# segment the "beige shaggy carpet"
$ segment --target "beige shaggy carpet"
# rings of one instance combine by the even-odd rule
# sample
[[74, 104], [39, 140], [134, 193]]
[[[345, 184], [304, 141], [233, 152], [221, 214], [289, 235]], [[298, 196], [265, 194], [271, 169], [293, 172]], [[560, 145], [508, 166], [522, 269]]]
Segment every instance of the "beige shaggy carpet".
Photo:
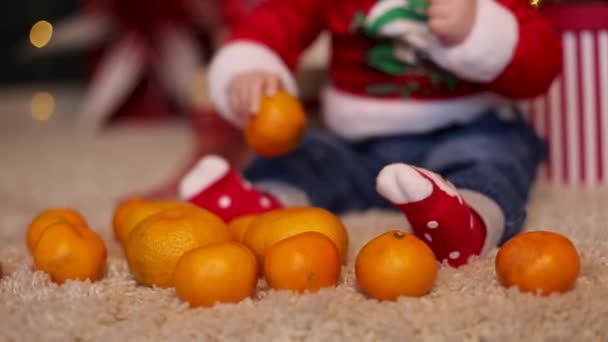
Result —
[[[582, 271], [576, 289], [564, 295], [540, 298], [500, 287], [495, 277], [492, 254], [474, 261], [468, 266], [458, 270], [441, 268], [434, 291], [422, 299], [405, 299], [388, 303], [368, 299], [357, 290], [353, 270], [354, 255], [366, 240], [390, 228], [405, 228], [402, 216], [389, 212], [354, 213], [344, 217], [351, 239], [350, 261], [337, 288], [324, 290], [316, 294], [299, 296], [284, 292], [270, 291], [261, 284], [256, 296], [237, 305], [220, 305], [211, 309], [192, 309], [177, 299], [173, 290], [153, 289], [137, 285], [129, 273], [125, 260], [111, 236], [110, 219], [115, 199], [126, 192], [142, 190], [161, 181], [175, 170], [188, 153], [189, 139], [187, 130], [180, 125], [144, 129], [120, 128], [94, 138], [82, 137], [56, 123], [32, 124], [26, 116], [1, 121], [0, 132], [0, 260], [6, 273], [0, 281], [0, 341], [183, 341], [188, 340], [213, 341], [245, 340], [250, 341], [394, 341], [417, 340], [442, 341], [608, 341], [608, 190], [576, 191], [539, 186], [534, 190], [527, 229], [547, 229], [565, 233], [573, 239], [582, 254]], [[69, 282], [62, 286], [54, 285], [44, 273], [34, 271], [24, 241], [25, 226], [35, 213], [49, 206], [71, 206], [80, 210], [107, 242], [110, 252], [108, 273], [99, 283]]]

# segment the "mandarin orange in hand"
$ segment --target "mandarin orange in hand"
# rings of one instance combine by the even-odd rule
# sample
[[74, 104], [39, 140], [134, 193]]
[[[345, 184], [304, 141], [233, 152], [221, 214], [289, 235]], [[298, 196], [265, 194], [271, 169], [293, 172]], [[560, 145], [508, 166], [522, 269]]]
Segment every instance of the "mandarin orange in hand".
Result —
[[366, 244], [358, 253], [355, 264], [356, 277], [360, 287], [365, 293], [374, 298], [381, 300], [395, 300], [401, 296], [419, 297], [428, 293], [434, 285], [438, 269], [438, 264], [434, 254], [428, 245], [414, 235], [409, 233], [398, 231], [391, 231], [377, 237]]
[[335, 244], [323, 234], [316, 232], [307, 232], [284, 239], [270, 247], [265, 256], [263, 268], [265, 278], [271, 288], [289, 290], [300, 292], [315, 292], [322, 288], [335, 286], [339, 280], [341, 269], [341, 258]]
[[32, 252], [43, 231], [51, 224], [63, 222], [78, 226], [88, 227], [88, 224], [83, 216], [76, 210], [69, 208], [50, 208], [37, 215], [28, 226], [27, 235], [27, 246], [30, 252]]
[[79, 225], [74, 225], [64, 222], [49, 225], [42, 233], [32, 252], [36, 268], [49, 274], [54, 282], [61, 284], [69, 279], [78, 280], [88, 280], [95, 281], [101, 278], [105, 269], [107, 254], [105, 244], [99, 235], [86, 227]]
[[217, 243], [230, 241], [230, 236], [224, 221], [209, 211], [192, 206], [182, 206], [164, 210], [150, 216], [136, 226], [129, 236], [126, 246], [126, 255], [130, 270], [140, 283], [150, 286], [154, 285], [165, 288], [172, 286], [171, 279], [174, 268], [181, 256], [192, 249]]
[[312, 207], [293, 207], [282, 209], [274, 210], [260, 215], [251, 222], [245, 234], [243, 241], [257, 256], [259, 264], [263, 266], [263, 259], [266, 252], [269, 248], [278, 242], [289, 237], [306, 232], [317, 232], [325, 235], [335, 244], [340, 254], [341, 260], [345, 261], [348, 249], [348, 234], [341, 220], [335, 215], [325, 209]]
[[192, 205], [188, 203], [179, 201], [147, 201], [135, 198], [122, 203], [116, 208], [113, 220], [114, 235], [118, 242], [124, 246], [128, 239], [129, 235], [137, 225], [148, 217], [166, 209]]
[[495, 260], [495, 268], [499, 282], [506, 287], [517, 286], [521, 291], [546, 295], [556, 292], [565, 292], [573, 288], [580, 271], [580, 258], [576, 248], [570, 240], [564, 236], [556, 233], [544, 231], [534, 231], [520, 234], [509, 240], [500, 248]]
[[194, 249], [184, 254], [179, 260], [175, 268], [172, 280], [179, 298], [190, 303], [192, 307], [204, 306], [209, 307], [219, 303], [237, 303], [254, 294], [258, 280], [256, 259], [253, 253], [242, 244], [234, 242], [227, 242]]
[[260, 109], [247, 123], [244, 130], [246, 140], [250, 147], [257, 153], [262, 156], [269, 157], [275, 157], [283, 155], [295, 149], [298, 145], [305, 129], [306, 125], [306, 115], [303, 107], [299, 100], [284, 91], [280, 91], [273, 96], [264, 96], [261, 102]]
[[239, 242], [243, 242], [245, 234], [247, 231], [251, 222], [259, 215], [254, 214], [252, 215], [247, 215], [238, 217], [234, 219], [228, 223], [228, 229], [233, 241]]

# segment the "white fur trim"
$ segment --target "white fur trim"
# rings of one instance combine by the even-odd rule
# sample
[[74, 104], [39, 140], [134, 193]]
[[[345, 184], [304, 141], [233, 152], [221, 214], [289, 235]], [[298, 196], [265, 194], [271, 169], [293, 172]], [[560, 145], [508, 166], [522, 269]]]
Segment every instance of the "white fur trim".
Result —
[[443, 100], [420, 100], [384, 99], [350, 94], [330, 86], [323, 93], [323, 107], [324, 121], [328, 128], [345, 139], [352, 140], [364, 139], [369, 137], [398, 134], [420, 133], [427, 132], [456, 123], [465, 123], [474, 119], [488, 109], [504, 106], [508, 103], [493, 93], [484, 93]]
[[228, 98], [227, 90], [231, 80], [240, 73], [252, 71], [264, 71], [276, 73], [282, 81], [287, 91], [294, 96], [297, 96], [297, 88], [294, 76], [285, 63], [281, 60], [280, 56], [267, 47], [258, 43], [246, 41], [239, 41], [225, 45], [214, 58], [210, 66], [209, 73], [209, 91], [210, 99], [221, 115], [230, 122], [239, 127], [243, 127], [243, 122], [239, 120], [237, 115], [231, 111]]
[[480, 193], [474, 191], [463, 189], [458, 189], [459, 192], [468, 204], [481, 218], [485, 225], [486, 231], [486, 237], [482, 248], [481, 255], [485, 255], [495, 248], [496, 248], [503, 235], [505, 227], [505, 218], [503, 213], [498, 204], [488, 197]]
[[385, 198], [395, 204], [401, 204], [417, 202], [426, 198], [431, 195], [433, 189], [432, 184], [428, 179], [424, 177], [413, 167], [405, 164], [398, 163], [389, 165], [383, 168], [377, 177], [376, 186], [377, 192]]
[[501, 74], [511, 61], [514, 51], [519, 39], [519, 27], [515, 15], [494, 0], [477, 0], [477, 12], [475, 22], [471, 32], [464, 42], [455, 46], [444, 46], [435, 39], [430, 40], [427, 50], [435, 62], [463, 79], [479, 82], [490, 82], [494, 80]]
[[183, 200], [188, 200], [219, 180], [226, 175], [230, 168], [228, 162], [219, 156], [211, 155], [202, 158], [182, 180], [179, 186], [179, 197]]

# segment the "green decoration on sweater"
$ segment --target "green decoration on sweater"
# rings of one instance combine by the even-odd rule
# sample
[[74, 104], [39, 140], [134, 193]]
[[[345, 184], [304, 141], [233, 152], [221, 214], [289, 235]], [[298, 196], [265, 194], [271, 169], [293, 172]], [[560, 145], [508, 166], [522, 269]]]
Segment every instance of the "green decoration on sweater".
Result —
[[367, 60], [368, 64], [376, 69], [388, 74], [398, 76], [407, 74], [408, 66], [395, 58], [395, 54], [393, 44], [389, 42], [382, 42], [377, 45], [367, 53]]
[[[428, 39], [429, 35], [427, 25], [428, 17], [427, 13], [429, 5], [428, 0], [379, 0], [370, 10], [367, 14], [361, 11], [356, 12], [351, 22], [351, 30], [362, 33], [371, 38], [378, 40], [377, 44], [366, 53], [366, 62], [371, 68], [392, 76], [406, 76], [429, 77], [433, 91], [452, 90], [456, 87], [457, 79], [446, 72], [442, 71], [430, 61], [426, 59], [425, 55], [409, 42], [411, 38], [422, 39]], [[378, 95], [398, 94], [404, 97], [410, 97], [413, 92], [425, 90], [417, 83], [411, 83], [406, 85], [398, 84], [382, 84], [372, 85], [367, 88], [367, 93]]]

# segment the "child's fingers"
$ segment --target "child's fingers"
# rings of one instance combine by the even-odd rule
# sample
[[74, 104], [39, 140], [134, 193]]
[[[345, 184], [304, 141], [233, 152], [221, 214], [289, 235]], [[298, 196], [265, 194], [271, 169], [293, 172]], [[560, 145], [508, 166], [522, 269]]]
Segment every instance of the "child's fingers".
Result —
[[450, 23], [449, 19], [441, 18], [433, 18], [429, 20], [428, 25], [430, 31], [435, 34], [438, 35], [448, 34], [449, 33], [449, 29]]
[[247, 121], [251, 115], [253, 115], [258, 111], [261, 104], [261, 100], [264, 95], [271, 96], [275, 95], [282, 86], [280, 79], [274, 75], [259, 73], [253, 73], [251, 74], [243, 75], [232, 83], [229, 89], [229, 104], [233, 112], [237, 114], [243, 121]]
[[233, 84], [235, 85], [231, 88], [230, 103], [231, 101], [232, 110], [241, 120], [246, 121], [247, 117], [250, 115], [248, 105], [247, 98], [248, 86], [248, 82], [243, 81]]
[[228, 95], [229, 103], [231, 111], [239, 115], [240, 111], [240, 93], [238, 87], [234, 86], [232, 87], [231, 87], [228, 93]]
[[247, 93], [247, 101], [246, 99], [247, 104], [246, 108], [249, 114], [253, 114], [257, 112], [259, 108], [262, 95], [263, 95], [264, 79], [260, 77], [257, 77], [252, 80], [248, 86]]
[[278, 77], [269, 77], [265, 80], [264, 93], [268, 96], [275, 96], [281, 86], [281, 82]]
[[242, 118], [247, 118], [249, 115], [249, 84], [245, 82], [240, 86], [239, 95], [239, 112]]
[[449, 17], [453, 12], [453, 7], [448, 4], [438, 3], [431, 5], [428, 10], [428, 15], [430, 19], [436, 18], [436, 19]]

